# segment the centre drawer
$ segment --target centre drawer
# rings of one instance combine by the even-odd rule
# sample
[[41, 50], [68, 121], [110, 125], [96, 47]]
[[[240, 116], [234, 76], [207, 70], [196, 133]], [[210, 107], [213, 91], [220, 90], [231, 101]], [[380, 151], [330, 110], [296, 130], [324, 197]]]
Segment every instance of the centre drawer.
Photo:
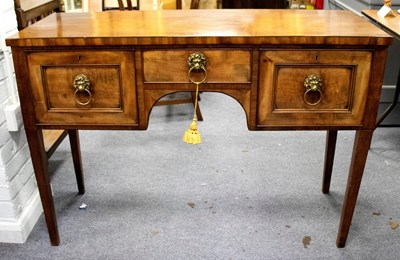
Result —
[[143, 51], [143, 71], [145, 83], [188, 83], [188, 69], [189, 71], [188, 60], [189, 56], [193, 53], [199, 52], [203, 53], [206, 59], [207, 83], [251, 83], [251, 50], [216, 49], [212, 50], [208, 49], [184, 50], [176, 49], [178, 50], [147, 50]]
[[259, 90], [257, 110], [257, 123], [258, 127], [279, 126], [332, 126], [336, 125], [347, 126], [361, 126], [365, 108], [365, 102], [368, 91], [372, 53], [366, 50], [265, 50], [260, 52], [260, 71]]
[[85, 124], [108, 125], [112, 124], [133, 125], [138, 125], [137, 98], [134, 65], [134, 55], [132, 51], [115, 51], [99, 50], [97, 51], [73, 51], [51, 52], [29, 52], [27, 56], [31, 83], [35, 106], [36, 117], [38, 124], [47, 124], [68, 125]]

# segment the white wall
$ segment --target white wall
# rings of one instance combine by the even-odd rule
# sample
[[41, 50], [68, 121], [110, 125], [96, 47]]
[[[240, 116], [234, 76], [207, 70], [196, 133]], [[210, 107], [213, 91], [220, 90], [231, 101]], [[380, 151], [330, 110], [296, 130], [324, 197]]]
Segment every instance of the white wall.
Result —
[[18, 102], [18, 98], [10, 48], [5, 45], [5, 38], [17, 32], [17, 23], [14, 8], [14, 4], [13, 0], [1, 0], [0, 9], [0, 242], [15, 243], [24, 243], [42, 211], [42, 207], [40, 201], [33, 169], [24, 129], [21, 126], [18, 132], [9, 132], [7, 126], [5, 119], [4, 109], [8, 106]]

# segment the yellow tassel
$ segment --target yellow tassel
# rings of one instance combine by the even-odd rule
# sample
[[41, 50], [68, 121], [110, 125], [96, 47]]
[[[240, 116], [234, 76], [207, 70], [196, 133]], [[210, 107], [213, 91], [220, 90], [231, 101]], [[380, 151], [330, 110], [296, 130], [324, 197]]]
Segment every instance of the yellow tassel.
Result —
[[193, 120], [189, 127], [189, 129], [185, 132], [183, 137], [182, 140], [187, 143], [190, 144], [200, 144], [201, 142], [201, 137], [199, 131], [198, 133], [197, 125], [196, 121], [197, 121], [196, 111], [197, 107], [198, 97], [198, 91], [199, 83], [197, 83], [196, 86], [196, 92], [194, 109], [194, 113]]
[[201, 139], [200, 132], [199, 134], [197, 127], [196, 120], [195, 117], [190, 125], [189, 129], [185, 132], [183, 137], [183, 141], [189, 144], [199, 144], [201, 143]]

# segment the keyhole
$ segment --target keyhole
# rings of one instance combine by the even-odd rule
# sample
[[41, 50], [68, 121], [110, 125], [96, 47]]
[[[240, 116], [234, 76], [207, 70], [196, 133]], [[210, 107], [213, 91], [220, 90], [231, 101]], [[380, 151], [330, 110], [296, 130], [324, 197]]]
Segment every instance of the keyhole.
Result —
[[319, 63], [318, 62], [319, 55], [317, 51], [315, 54], [315, 63]]
[[78, 57], [78, 62], [81, 62], [81, 55], [78, 55], [77, 59]]

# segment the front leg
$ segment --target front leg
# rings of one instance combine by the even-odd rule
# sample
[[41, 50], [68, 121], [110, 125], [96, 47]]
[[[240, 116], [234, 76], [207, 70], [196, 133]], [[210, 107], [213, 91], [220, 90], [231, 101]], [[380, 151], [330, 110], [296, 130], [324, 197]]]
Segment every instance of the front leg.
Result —
[[345, 245], [349, 231], [355, 207], [362, 178], [373, 133], [373, 130], [358, 130], [356, 132], [351, 163], [349, 172], [347, 185], [342, 208], [341, 216], [337, 238], [336, 244], [338, 248], [343, 248]]
[[48, 172], [48, 165], [46, 152], [44, 146], [42, 131], [43, 130], [35, 128], [36, 129], [27, 129], [26, 133], [31, 155], [32, 162], [36, 178], [40, 195], [45, 217], [46, 222], [50, 238], [51, 244], [55, 246], [60, 243], [55, 210], [50, 179]]

